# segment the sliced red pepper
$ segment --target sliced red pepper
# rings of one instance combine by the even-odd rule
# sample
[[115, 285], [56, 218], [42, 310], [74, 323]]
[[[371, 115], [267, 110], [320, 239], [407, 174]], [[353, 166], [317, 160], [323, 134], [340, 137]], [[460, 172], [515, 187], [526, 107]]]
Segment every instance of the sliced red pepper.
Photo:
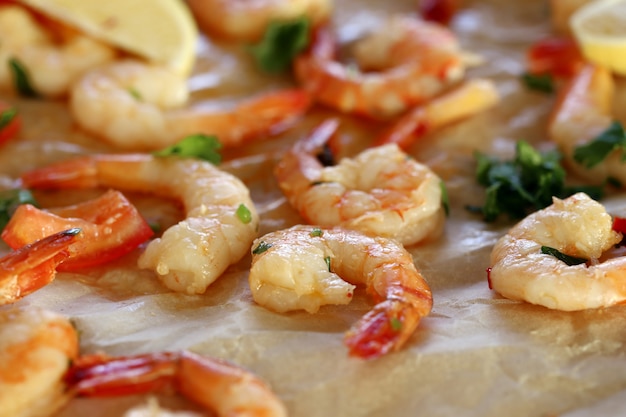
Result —
[[617, 232], [621, 233], [626, 234], [626, 218], [619, 217], [615, 216], [617, 217], [614, 217], [613, 222], [612, 229]]
[[584, 60], [580, 51], [579, 47], [574, 39], [566, 37], [553, 37], [540, 40], [531, 45], [526, 54], [527, 68], [529, 74], [549, 74], [555, 77], [568, 78], [573, 76], [581, 69], [584, 64]]
[[20, 115], [14, 106], [12, 106], [7, 103], [0, 101], [0, 145], [15, 137], [16, 137], [22, 126], [22, 120]]
[[18, 248], [60, 231], [73, 228], [81, 228], [83, 238], [76, 242], [72, 256], [57, 267], [58, 271], [72, 271], [105, 263], [129, 253], [153, 235], [153, 231], [134, 205], [128, 201], [124, 195], [118, 191], [111, 190], [99, 197], [80, 204], [59, 208], [43, 210], [26, 203], [18, 207], [0, 236], [11, 248]]

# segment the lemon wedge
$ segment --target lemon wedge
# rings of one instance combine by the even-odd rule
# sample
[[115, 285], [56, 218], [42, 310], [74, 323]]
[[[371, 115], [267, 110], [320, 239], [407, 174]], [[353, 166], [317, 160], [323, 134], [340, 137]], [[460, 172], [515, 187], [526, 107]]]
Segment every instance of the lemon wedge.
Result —
[[570, 18], [570, 25], [573, 33], [577, 40], [586, 59], [594, 63], [604, 66], [616, 73], [626, 76], [626, 0], [598, 0], [587, 4], [576, 11]]
[[183, 0], [101, 0], [97, 1], [83, 0], [18, 0], [24, 4], [29, 6], [45, 15], [74, 27], [96, 38], [155, 63], [161, 64], [171, 68], [185, 77], [190, 74], [195, 61], [198, 30], [192, 14]]

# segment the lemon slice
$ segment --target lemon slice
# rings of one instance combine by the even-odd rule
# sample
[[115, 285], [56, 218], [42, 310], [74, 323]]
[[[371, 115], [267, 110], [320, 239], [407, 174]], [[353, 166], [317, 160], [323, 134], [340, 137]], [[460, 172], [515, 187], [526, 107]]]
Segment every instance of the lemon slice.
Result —
[[194, 18], [183, 0], [19, 0], [45, 15], [77, 28], [94, 37], [153, 62], [167, 66], [184, 76], [190, 75], [195, 60], [198, 31]]
[[573, 14], [570, 19], [570, 25], [573, 33], [581, 47], [582, 52], [586, 59], [592, 62], [606, 67], [616, 73], [626, 76], [626, 0], [597, 0], [582, 7]]

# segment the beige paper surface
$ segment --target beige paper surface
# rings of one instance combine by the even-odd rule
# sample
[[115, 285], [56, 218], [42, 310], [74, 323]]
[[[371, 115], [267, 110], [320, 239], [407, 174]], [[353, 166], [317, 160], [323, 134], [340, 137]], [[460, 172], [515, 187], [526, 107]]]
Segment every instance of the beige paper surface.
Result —
[[[519, 82], [526, 46], [550, 32], [547, 1], [465, 1], [452, 26], [466, 49], [484, 56], [486, 63], [469, 71], [468, 77], [485, 76], [496, 81], [503, 100], [496, 108], [430, 136], [411, 150], [412, 155], [434, 168], [447, 183], [452, 209], [442, 237], [433, 243], [409, 248], [434, 293], [434, 308], [402, 351], [369, 362], [349, 357], [342, 343], [343, 333], [372, 306], [361, 290], [349, 306], [324, 307], [316, 315], [300, 312], [279, 315], [254, 304], [247, 283], [250, 256], [233, 266], [202, 295], [192, 296], [170, 293], [148, 272], [134, 267], [135, 254], [109, 266], [80, 274], [59, 274], [55, 282], [17, 304], [42, 306], [70, 316], [80, 331], [82, 352], [103, 351], [112, 355], [185, 349], [226, 359], [250, 369], [269, 382], [294, 417], [512, 416], [598, 416], [598, 410], [624, 411], [626, 320], [623, 307], [567, 313], [502, 299], [489, 290], [485, 273], [492, 244], [511, 223], [487, 224], [464, 208], [467, 204], [482, 205], [484, 191], [473, 182], [474, 151], [511, 157], [516, 140], [523, 139], [539, 146], [547, 145], [544, 131], [554, 97], [526, 90]], [[0, 151], [0, 184], [8, 186], [22, 171], [73, 155], [111, 150], [107, 145], [76, 130], [64, 104], [11, 99], [24, 109], [25, 125], [23, 140], [11, 142]], [[279, 137], [226, 152], [223, 168], [241, 177], [248, 185], [261, 216], [261, 234], [301, 222], [285, 200], [272, 177], [272, 166], [283, 149], [333, 111], [317, 109], [297, 128]], [[202, 39], [196, 71], [190, 82], [195, 104], [211, 106], [224, 104], [253, 93], [289, 85], [289, 80], [257, 74], [252, 67], [243, 48], [218, 45]], [[351, 41], [390, 13], [417, 11], [416, 1], [338, 0], [336, 18], [343, 41]], [[135, 404], [145, 402], [145, 396], [111, 400], [76, 399], [59, 416], [114, 416]], [[349, 149], [363, 149], [374, 136], [366, 126], [346, 117], [342, 128]], [[147, 213], [176, 218], [177, 212], [166, 202], [135, 196], [138, 205]], [[182, 399], [160, 397], [161, 402], [184, 408], [194, 408]], [[47, 195], [50, 203], [64, 204], [77, 195]], [[624, 210], [626, 200], [617, 195], [609, 202], [612, 210]]]

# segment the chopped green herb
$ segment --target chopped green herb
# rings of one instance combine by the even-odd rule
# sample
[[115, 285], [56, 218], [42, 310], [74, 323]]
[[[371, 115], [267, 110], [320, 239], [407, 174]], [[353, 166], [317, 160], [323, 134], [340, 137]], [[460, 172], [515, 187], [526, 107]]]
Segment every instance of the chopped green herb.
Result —
[[446, 185], [444, 181], [440, 181], [441, 197], [442, 207], [443, 205], [444, 211], [446, 216], [449, 216], [450, 209], [449, 206], [449, 196], [448, 194]]
[[8, 63], [11, 71], [16, 88], [20, 95], [27, 97], [38, 97], [38, 93], [33, 89], [28, 72], [22, 63], [20, 63], [16, 58], [11, 58]]
[[534, 74], [526, 73], [522, 75], [522, 80], [525, 85], [530, 89], [547, 93], [553, 93], [555, 90], [555, 85], [553, 77], [549, 74]]
[[37, 203], [29, 190], [23, 189], [13, 189], [11, 190], [0, 191], [0, 230], [3, 230], [18, 206], [22, 204], [31, 204], [37, 206]]
[[[613, 150], [620, 149], [626, 151], [626, 133], [621, 123], [615, 121], [604, 131], [597, 137], [587, 144], [577, 147], [574, 152], [574, 159], [579, 163], [588, 168], [591, 168], [604, 160]], [[622, 156], [622, 160], [626, 160], [626, 152]]]
[[332, 257], [328, 256], [324, 258], [324, 260], [327, 266], [329, 273], [331, 270], [331, 258]]
[[142, 101], [143, 99], [141, 93], [136, 88], [132, 87], [131, 86], [128, 90], [129, 94], [138, 101]]
[[569, 266], [571, 266], [586, 263], [587, 260], [583, 258], [574, 257], [563, 253], [554, 248], [546, 246], [541, 246], [541, 253], [550, 255], [564, 262]]
[[151, 230], [156, 234], [160, 233], [162, 230], [161, 225], [157, 222], [153, 221], [148, 223]]
[[402, 322], [396, 317], [392, 317], [390, 320], [390, 324], [393, 331], [398, 332], [402, 330]]
[[176, 144], [153, 153], [156, 156], [164, 157], [174, 155], [205, 160], [217, 165], [221, 162], [221, 156], [218, 151], [222, 146], [216, 136], [210, 136], [202, 134], [197, 134], [193, 135], [189, 135]]
[[264, 241], [261, 241], [255, 249], [253, 249], [252, 254], [258, 255], [266, 251], [272, 247], [273, 245]]
[[[507, 161], [499, 161], [479, 153], [474, 154], [477, 161], [476, 178], [478, 183], [486, 187], [485, 206], [468, 208], [482, 213], [485, 221], [495, 221], [500, 214], [507, 214], [513, 218], [522, 218], [530, 212], [544, 208], [552, 204], [552, 196], [563, 198], [582, 190], [582, 187], [569, 187], [565, 185], [566, 170], [561, 166], [561, 154], [556, 151], [541, 153], [524, 141], [518, 141], [516, 147], [516, 154], [513, 160]], [[585, 191], [596, 196], [602, 196], [602, 187], [585, 187]]]
[[263, 38], [258, 44], [250, 46], [250, 52], [254, 57], [259, 67], [264, 71], [270, 73], [279, 73], [288, 70], [294, 58], [307, 47], [310, 41], [310, 21], [305, 17], [290, 21], [275, 21], [270, 23], [265, 33]]
[[320, 237], [323, 235], [323, 231], [319, 228], [315, 227], [310, 233], [310, 236], [313, 237]]
[[250, 210], [242, 203], [238, 207], [236, 211], [236, 214], [238, 218], [243, 222], [241, 223], [247, 224], [251, 222], [252, 218], [252, 214]]
[[16, 108], [12, 107], [10, 108], [3, 110], [5, 111], [0, 112], [0, 130], [6, 126], [13, 120], [17, 113], [17, 112]]

